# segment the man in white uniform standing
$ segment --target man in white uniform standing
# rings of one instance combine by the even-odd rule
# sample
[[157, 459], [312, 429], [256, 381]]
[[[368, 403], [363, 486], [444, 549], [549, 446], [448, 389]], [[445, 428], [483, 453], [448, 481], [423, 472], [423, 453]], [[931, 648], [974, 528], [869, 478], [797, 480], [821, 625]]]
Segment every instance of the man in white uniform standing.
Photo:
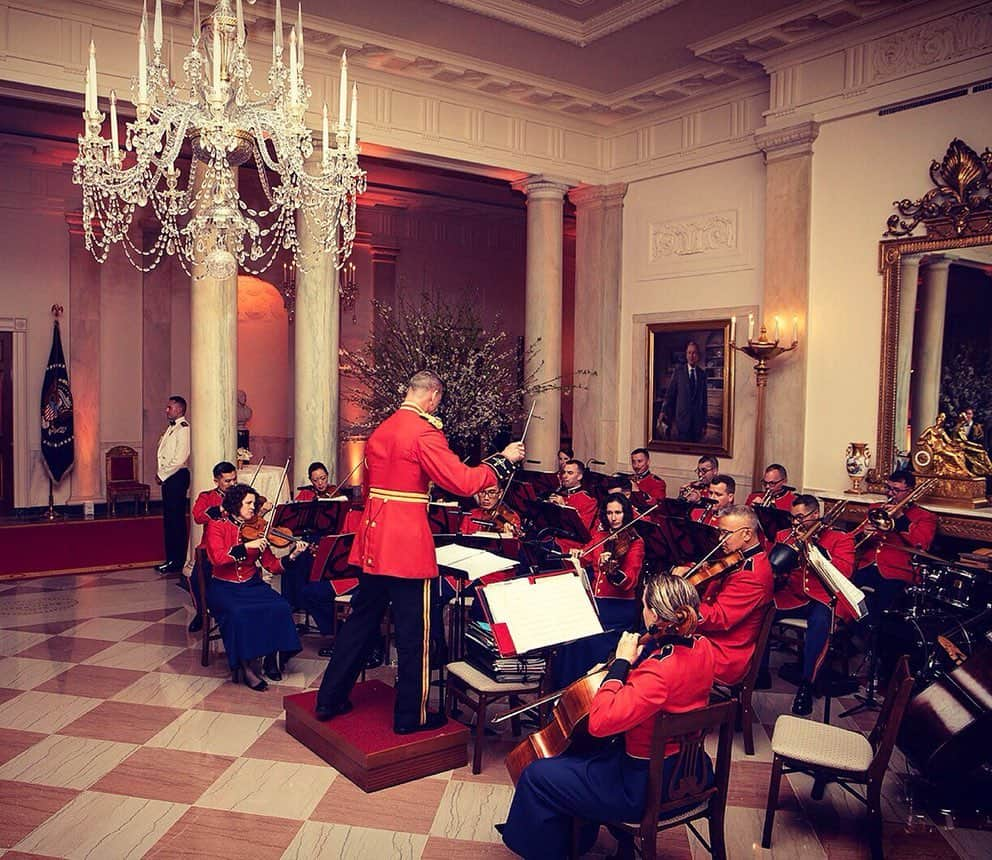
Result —
[[165, 412], [170, 423], [159, 440], [157, 455], [157, 479], [161, 486], [163, 509], [165, 562], [155, 568], [159, 573], [165, 574], [182, 571], [185, 562], [187, 546], [186, 499], [190, 483], [188, 464], [190, 453], [190, 427], [185, 415], [187, 404], [183, 397], [175, 395], [169, 398]]

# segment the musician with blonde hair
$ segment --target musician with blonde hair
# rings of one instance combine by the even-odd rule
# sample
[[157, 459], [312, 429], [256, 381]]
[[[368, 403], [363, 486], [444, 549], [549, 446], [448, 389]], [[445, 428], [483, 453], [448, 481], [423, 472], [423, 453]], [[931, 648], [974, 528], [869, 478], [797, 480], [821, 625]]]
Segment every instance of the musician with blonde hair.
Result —
[[[642, 602], [643, 621], [649, 628], [658, 627], [659, 637], [642, 646], [637, 633], [623, 633], [610, 671], [592, 701], [589, 714], [589, 734], [602, 738], [623, 733], [623, 743], [609, 743], [590, 755], [564, 754], [531, 762], [520, 775], [506, 823], [498, 827], [508, 848], [523, 857], [544, 860], [569, 856], [573, 817], [583, 821], [577, 849], [580, 854], [589, 850], [594, 843], [601, 823], [639, 820], [644, 810], [655, 716], [660, 712], [683, 713], [707, 706], [713, 679], [714, 653], [709, 641], [693, 633], [700, 601], [695, 588], [682, 579], [665, 574], [647, 581]], [[673, 780], [677, 746], [666, 750], [663, 802]], [[712, 765], [704, 755], [699, 771], [691, 775], [704, 784], [712, 780]]]

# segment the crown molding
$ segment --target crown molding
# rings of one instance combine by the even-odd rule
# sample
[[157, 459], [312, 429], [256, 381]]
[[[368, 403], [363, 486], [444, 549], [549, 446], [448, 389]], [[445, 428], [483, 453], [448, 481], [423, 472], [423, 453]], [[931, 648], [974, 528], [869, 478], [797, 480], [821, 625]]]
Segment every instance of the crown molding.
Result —
[[[602, 38], [679, 4], [684, 0], [627, 0], [619, 5], [585, 21], [578, 21], [571, 17], [551, 12], [520, 0], [437, 0], [442, 3], [489, 17], [579, 46], [584, 47]], [[585, 5], [585, 0], [564, 0], [572, 5], [580, 6]]]

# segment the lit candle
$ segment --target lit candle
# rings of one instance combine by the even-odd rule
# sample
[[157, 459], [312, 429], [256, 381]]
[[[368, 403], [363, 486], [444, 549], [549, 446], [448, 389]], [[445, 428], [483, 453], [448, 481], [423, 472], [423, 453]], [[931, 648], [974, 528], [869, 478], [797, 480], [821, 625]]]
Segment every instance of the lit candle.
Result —
[[340, 67], [339, 106], [339, 128], [343, 130], [347, 121], [347, 96], [348, 92], [347, 79], [347, 55], [345, 50], [342, 55]]
[[304, 67], [304, 52], [303, 35], [302, 12], [302, 2], [300, 2], [298, 12], [298, 65], [301, 73]]
[[748, 338], [749, 342], [753, 341], [754, 331], [754, 314], [749, 312], [748, 319]]
[[245, 31], [243, 11], [242, 0], [237, 0], [236, 9], [237, 43], [239, 47], [243, 47], [245, 43]]
[[95, 50], [95, 43], [91, 40], [89, 51], [88, 80], [89, 87], [88, 92], [87, 110], [91, 113], [96, 113], [98, 109], [97, 100], [97, 76]]
[[143, 18], [139, 27], [138, 56], [138, 100], [139, 104], [147, 103], [147, 55], [145, 29], [145, 23]]
[[289, 45], [289, 55], [290, 59], [289, 68], [289, 82], [290, 86], [289, 97], [289, 101], [291, 105], [296, 105], [298, 98], [298, 81], [297, 58], [297, 46], [296, 31], [294, 27], [291, 31]]
[[162, 15], [161, 0], [156, 0], [153, 37], [153, 43], [156, 54], [161, 52], [163, 40]]
[[774, 341], [777, 342], [780, 340], [780, 317], [776, 316], [774, 318]]
[[119, 150], [119, 138], [117, 118], [116, 99], [116, 92], [112, 89], [110, 92], [110, 116], [111, 134], [112, 150], [111, 155], [112, 159], [116, 160]]
[[349, 142], [350, 148], [353, 152], [356, 148], [357, 138], [357, 84], [355, 84], [352, 90], [350, 131]]
[[325, 101], [323, 105], [322, 122], [322, 163], [326, 166], [329, 155], [329, 130], [327, 106]]
[[213, 82], [215, 97], [219, 99], [221, 94], [221, 54], [220, 33], [218, 21], [214, 17], [213, 26], [212, 57], [213, 77]]
[[798, 316], [794, 314], [793, 321], [793, 332], [792, 343], [798, 343]]
[[736, 345], [736, 316], [731, 317], [730, 334], [730, 342], [731, 346]]
[[194, 0], [193, 13], [193, 44], [198, 47], [201, 35], [201, 18], [200, 13], [199, 0]]
[[282, 23], [281, 0], [276, 0], [275, 11], [275, 29], [274, 33], [275, 45], [278, 50], [282, 50]]

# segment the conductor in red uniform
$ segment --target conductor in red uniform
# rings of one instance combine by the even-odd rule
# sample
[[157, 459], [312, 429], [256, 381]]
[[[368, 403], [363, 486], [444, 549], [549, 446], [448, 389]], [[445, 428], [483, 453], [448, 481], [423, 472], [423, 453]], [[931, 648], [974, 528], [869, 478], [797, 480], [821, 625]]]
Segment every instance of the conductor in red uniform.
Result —
[[470, 496], [499, 479], [506, 479], [524, 456], [523, 443], [512, 443], [477, 467], [465, 466], [449, 448], [434, 412], [442, 401], [443, 385], [437, 374], [421, 370], [411, 378], [405, 400], [371, 435], [366, 446], [365, 507], [348, 560], [363, 571], [351, 604], [352, 612], [339, 634], [334, 653], [317, 694], [316, 717], [322, 721], [352, 709], [348, 696], [365, 662], [387, 606], [392, 605], [398, 660], [394, 729], [399, 735], [444, 725], [444, 714], [428, 714], [430, 618], [430, 581], [438, 576], [434, 544], [427, 517], [428, 487], [430, 481], [459, 496]]

